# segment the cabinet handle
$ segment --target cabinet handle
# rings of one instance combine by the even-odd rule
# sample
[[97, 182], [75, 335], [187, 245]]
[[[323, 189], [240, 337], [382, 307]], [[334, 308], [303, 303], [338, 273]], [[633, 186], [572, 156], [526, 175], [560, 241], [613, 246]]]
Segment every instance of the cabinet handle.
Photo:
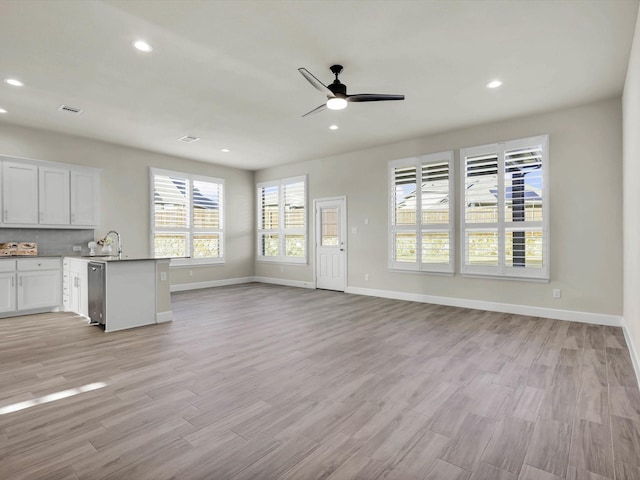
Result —
[[6, 208], [4, 211], [4, 221], [7, 222], [8, 220], [8, 211]]
[[71, 222], [74, 223], [75, 221], [75, 215], [73, 212], [71, 215]]
[[11, 277], [11, 287], [14, 287], [15, 285], [15, 278], [13, 277]]

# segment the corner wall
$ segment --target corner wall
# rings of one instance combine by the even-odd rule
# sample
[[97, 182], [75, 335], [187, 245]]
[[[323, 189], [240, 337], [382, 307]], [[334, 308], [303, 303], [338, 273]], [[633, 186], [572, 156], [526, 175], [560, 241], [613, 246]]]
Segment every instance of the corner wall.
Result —
[[149, 167], [153, 167], [222, 178], [225, 178], [225, 217], [225, 248], [226, 264], [219, 266], [201, 266], [186, 268], [172, 268], [170, 274], [170, 285], [194, 283], [222, 279], [250, 277], [254, 275], [254, 201], [253, 172], [200, 162], [54, 132], [1, 123], [0, 134], [0, 154], [56, 162], [101, 168], [101, 225], [94, 231], [97, 238], [112, 229], [121, 233], [124, 254], [131, 256], [148, 256], [150, 251], [150, 192]]
[[622, 101], [623, 109], [623, 162], [624, 182], [623, 186], [624, 194], [624, 228], [623, 232], [624, 244], [624, 323], [630, 350], [636, 370], [636, 374], [640, 377], [640, 188], [639, 184], [640, 176], [640, 14], [639, 12], [636, 26]]
[[[348, 281], [349, 291], [385, 293], [400, 298], [433, 298], [460, 303], [494, 305], [500, 308], [511, 305], [531, 307], [531, 313], [561, 311], [553, 318], [563, 318], [562, 312], [570, 312], [569, 318], [580, 318], [580, 312], [596, 315], [583, 315], [595, 322], [600, 317], [607, 319], [604, 323], [620, 323], [622, 312], [622, 116], [620, 98], [615, 98], [578, 107], [433, 135], [361, 151], [257, 171], [255, 175], [256, 182], [308, 174], [308, 204], [311, 208], [314, 198], [347, 195]], [[551, 282], [544, 283], [463, 277], [390, 272], [388, 268], [388, 191], [387, 164], [389, 160], [453, 149], [455, 153], [457, 214], [456, 225], [456, 256], [460, 251], [459, 227], [460, 209], [459, 148], [550, 133], [550, 158]], [[308, 266], [256, 264], [256, 277], [313, 283], [313, 257]], [[552, 299], [553, 288], [562, 289], [562, 299]], [[312, 253], [313, 231], [310, 227], [309, 244]], [[308, 220], [313, 226], [313, 213], [309, 212]], [[456, 271], [461, 271], [458, 257]]]

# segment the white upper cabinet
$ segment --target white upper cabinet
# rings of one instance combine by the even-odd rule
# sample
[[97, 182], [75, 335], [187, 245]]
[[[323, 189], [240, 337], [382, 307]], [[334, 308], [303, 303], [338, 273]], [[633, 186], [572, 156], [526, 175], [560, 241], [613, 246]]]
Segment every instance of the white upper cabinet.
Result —
[[30, 228], [96, 228], [99, 223], [100, 201], [100, 171], [94, 168], [4, 156], [0, 156], [0, 226], [7, 227]]
[[70, 221], [70, 177], [68, 169], [64, 169], [48, 167], [39, 167], [39, 223], [46, 225], [69, 225]]
[[99, 202], [99, 198], [100, 179], [98, 174], [94, 172], [75, 171], [71, 170], [71, 225], [95, 226], [99, 224], [99, 213], [100, 209]]
[[7, 161], [3, 161], [2, 169], [3, 223], [10, 224], [21, 224], [29, 225], [38, 224], [38, 167], [34, 165]]

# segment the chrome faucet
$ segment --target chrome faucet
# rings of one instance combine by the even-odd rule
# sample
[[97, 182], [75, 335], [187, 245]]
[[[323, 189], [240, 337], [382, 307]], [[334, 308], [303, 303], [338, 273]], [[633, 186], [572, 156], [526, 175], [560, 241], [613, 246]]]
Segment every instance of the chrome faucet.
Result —
[[116, 231], [111, 230], [107, 233], [104, 238], [106, 239], [111, 234], [115, 234], [117, 239], [117, 253], [118, 259], [122, 259], [122, 250], [121, 239], [120, 234]]

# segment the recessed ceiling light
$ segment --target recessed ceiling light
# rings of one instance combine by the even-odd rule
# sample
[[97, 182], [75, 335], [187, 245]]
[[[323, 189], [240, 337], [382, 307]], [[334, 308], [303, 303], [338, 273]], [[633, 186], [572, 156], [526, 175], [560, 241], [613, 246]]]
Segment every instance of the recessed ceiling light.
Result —
[[486, 87], [492, 89], [500, 87], [503, 83], [502, 81], [498, 80], [494, 80], [487, 84]]
[[7, 78], [3, 81], [8, 84], [13, 86], [20, 87], [24, 85], [22, 81], [15, 79], [11, 78]]
[[225, 153], [229, 153], [230, 151], [229, 149], [225, 148], [221, 149], [221, 151]]
[[133, 46], [138, 50], [147, 53], [151, 52], [153, 49], [153, 47], [145, 41], [143, 40], [138, 40], [134, 42], [133, 41]]
[[0, 114], [4, 114], [7, 113], [7, 110], [3, 108], [0, 108]]
[[179, 138], [178, 140], [183, 142], [186, 143], [192, 143], [200, 140], [200, 138], [198, 137], [187, 135], [184, 136]]
[[336, 130], [340, 128], [336, 125], [332, 125], [330, 126], [329, 127], [330, 130]]

